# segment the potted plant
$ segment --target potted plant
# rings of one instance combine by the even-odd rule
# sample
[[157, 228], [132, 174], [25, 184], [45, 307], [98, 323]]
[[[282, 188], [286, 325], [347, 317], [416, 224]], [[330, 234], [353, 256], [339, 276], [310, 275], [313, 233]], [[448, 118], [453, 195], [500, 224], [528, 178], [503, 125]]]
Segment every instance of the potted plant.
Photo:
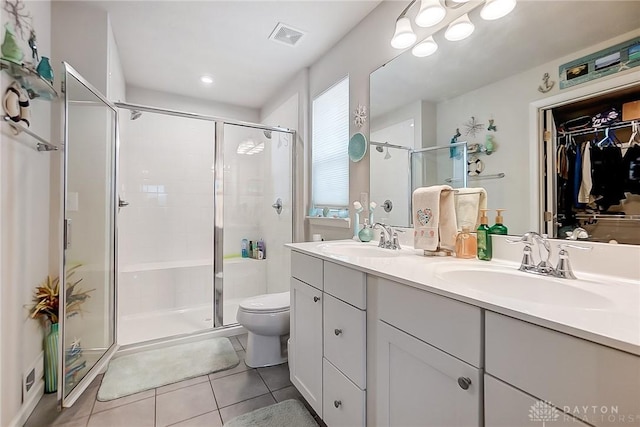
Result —
[[[40, 319], [49, 329], [44, 342], [45, 364], [45, 392], [49, 393], [57, 391], [58, 343], [59, 332], [58, 325], [60, 313], [59, 308], [59, 300], [60, 282], [59, 277], [53, 279], [48, 275], [41, 285], [36, 288], [33, 299], [34, 304], [30, 310], [30, 318]], [[72, 267], [67, 270], [66, 291], [66, 318], [81, 313], [81, 305], [90, 297], [89, 293], [94, 290], [83, 291], [77, 287], [83, 278], [75, 279], [73, 276], [81, 264]]]

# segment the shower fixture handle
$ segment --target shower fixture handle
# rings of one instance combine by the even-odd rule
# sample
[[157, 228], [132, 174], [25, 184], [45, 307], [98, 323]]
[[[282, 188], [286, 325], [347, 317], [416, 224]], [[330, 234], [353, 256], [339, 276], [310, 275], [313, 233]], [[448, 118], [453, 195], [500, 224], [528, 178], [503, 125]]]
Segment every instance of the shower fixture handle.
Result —
[[118, 197], [118, 207], [125, 207], [129, 206], [129, 202], [126, 201], [121, 199], [122, 198]]
[[278, 215], [281, 214], [283, 206], [282, 199], [280, 198], [278, 198], [272, 206], [276, 211]]

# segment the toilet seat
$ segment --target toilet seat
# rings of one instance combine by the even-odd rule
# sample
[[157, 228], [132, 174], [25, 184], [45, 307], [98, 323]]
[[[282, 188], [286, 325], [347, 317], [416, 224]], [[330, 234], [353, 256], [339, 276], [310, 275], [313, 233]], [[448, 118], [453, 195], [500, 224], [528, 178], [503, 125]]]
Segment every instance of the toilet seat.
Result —
[[283, 293], [266, 294], [248, 298], [242, 301], [239, 306], [239, 310], [250, 313], [277, 313], [289, 311], [290, 307], [290, 292], [281, 292]]

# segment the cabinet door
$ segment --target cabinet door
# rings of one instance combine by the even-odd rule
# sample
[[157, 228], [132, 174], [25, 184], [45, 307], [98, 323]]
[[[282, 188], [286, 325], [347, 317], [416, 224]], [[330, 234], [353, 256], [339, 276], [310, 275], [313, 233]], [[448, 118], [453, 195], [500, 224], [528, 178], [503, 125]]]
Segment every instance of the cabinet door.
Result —
[[289, 358], [290, 380], [320, 417], [322, 415], [322, 360], [323, 356], [322, 345], [322, 294], [319, 290], [291, 277], [290, 341]]
[[378, 321], [377, 342], [377, 421], [381, 426], [426, 427], [463, 427], [472, 426], [477, 427], [481, 425], [481, 407], [482, 377], [478, 369], [435, 348], [381, 321]]

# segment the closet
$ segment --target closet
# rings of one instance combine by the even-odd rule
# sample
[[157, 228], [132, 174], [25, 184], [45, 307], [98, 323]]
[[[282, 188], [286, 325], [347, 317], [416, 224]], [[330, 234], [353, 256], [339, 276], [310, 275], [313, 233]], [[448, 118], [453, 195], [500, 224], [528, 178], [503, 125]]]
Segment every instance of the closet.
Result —
[[[640, 244], [640, 112], [637, 107], [640, 99], [640, 84], [556, 107], [544, 111], [545, 134], [545, 232], [555, 238], [565, 238], [573, 234], [580, 239], [587, 238], [591, 241]], [[577, 230], [579, 226], [587, 232]]]

